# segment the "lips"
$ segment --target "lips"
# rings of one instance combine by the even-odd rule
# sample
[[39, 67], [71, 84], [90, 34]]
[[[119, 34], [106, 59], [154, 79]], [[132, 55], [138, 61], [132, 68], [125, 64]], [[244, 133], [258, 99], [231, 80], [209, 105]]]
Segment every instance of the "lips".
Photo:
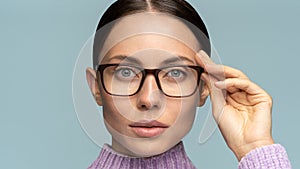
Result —
[[169, 126], [160, 122], [159, 122], [155, 120], [151, 121], [142, 121], [133, 123], [129, 125], [129, 126], [136, 135], [143, 138], [148, 138], [155, 137], [163, 133]]

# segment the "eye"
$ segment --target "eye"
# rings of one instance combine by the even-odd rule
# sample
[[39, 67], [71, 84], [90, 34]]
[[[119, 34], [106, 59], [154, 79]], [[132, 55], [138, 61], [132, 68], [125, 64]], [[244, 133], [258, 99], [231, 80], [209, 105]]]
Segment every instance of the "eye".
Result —
[[165, 76], [171, 78], [175, 79], [179, 79], [184, 78], [186, 74], [185, 71], [178, 69], [172, 69], [168, 71]]
[[161, 76], [160, 76], [162, 81], [163, 80], [165, 82], [169, 82], [167, 83], [171, 82], [174, 83], [174, 82], [176, 83], [184, 81], [187, 77], [187, 70], [183, 67], [173, 67], [164, 69], [160, 72]]
[[130, 77], [132, 74], [133, 76], [133, 74], [132, 70], [128, 69], [122, 69], [118, 71], [123, 77]]
[[115, 69], [114, 75], [117, 79], [126, 80], [131, 80], [135, 78], [139, 78], [139, 73], [140, 71], [135, 68], [131, 67], [120, 66]]
[[173, 77], [177, 78], [183, 75], [183, 72], [180, 70], [174, 69], [176, 70], [173, 70], [169, 71], [167, 75]]

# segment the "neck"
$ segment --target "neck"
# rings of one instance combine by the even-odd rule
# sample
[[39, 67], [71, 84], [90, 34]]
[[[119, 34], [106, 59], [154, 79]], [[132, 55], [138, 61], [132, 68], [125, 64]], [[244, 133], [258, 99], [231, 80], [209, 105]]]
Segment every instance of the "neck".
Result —
[[116, 152], [130, 157], [137, 157], [137, 155], [128, 149], [121, 145], [118, 141], [113, 138], [112, 139], [112, 144], [111, 148]]
[[127, 169], [132, 168], [147, 168], [180, 169], [184, 168], [187, 169], [195, 169], [195, 167], [192, 163], [188, 157], [185, 152], [184, 147], [182, 141], [175, 146], [167, 151], [161, 154], [145, 158], [142, 157], [140, 158], [128, 156], [115, 151], [108, 145], [104, 145], [100, 154], [98, 158], [89, 168], [90, 169], [105, 168], [123, 168]]

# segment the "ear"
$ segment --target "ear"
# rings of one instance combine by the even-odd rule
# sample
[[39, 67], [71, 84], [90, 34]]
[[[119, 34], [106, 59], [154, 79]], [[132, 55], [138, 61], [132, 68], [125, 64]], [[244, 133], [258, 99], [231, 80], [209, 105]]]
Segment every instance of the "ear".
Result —
[[99, 106], [102, 106], [102, 101], [100, 93], [98, 84], [97, 79], [96, 72], [95, 70], [91, 68], [87, 68], [86, 71], [86, 78], [87, 82], [92, 94], [93, 94], [94, 97], [96, 102]]
[[208, 96], [209, 96], [209, 89], [206, 83], [202, 80], [200, 82], [200, 90], [201, 88], [200, 97], [199, 104], [198, 106], [200, 107], [204, 105]]

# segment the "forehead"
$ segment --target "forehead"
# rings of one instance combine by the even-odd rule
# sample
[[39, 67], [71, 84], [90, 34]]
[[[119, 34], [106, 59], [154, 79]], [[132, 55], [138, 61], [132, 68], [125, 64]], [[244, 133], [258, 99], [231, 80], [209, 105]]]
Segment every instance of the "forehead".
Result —
[[99, 56], [100, 63], [103, 56], [112, 55], [113, 52], [122, 51], [122, 52], [126, 51], [128, 53], [136, 53], [143, 50], [152, 48], [153, 49], [174, 53], [178, 52], [185, 53], [192, 51], [197, 51], [201, 48], [196, 38], [190, 28], [186, 24], [186, 23], [179, 19], [165, 14], [157, 13], [140, 13], [138, 14], [130, 15], [122, 18], [114, 22], [112, 28], [109, 32]]
[[[195, 63], [195, 52], [187, 46], [181, 42], [175, 39], [168, 37], [160, 35], [154, 34], [146, 34], [142, 35], [139, 35], [125, 39], [110, 49], [106, 55], [101, 62], [104, 63], [112, 62], [121, 60], [126, 56], [137, 59], [141, 63], [147, 63], [147, 65], [158, 65], [165, 62], [166, 60], [170, 60], [172, 58], [176, 58], [172, 61], [183, 62], [190, 62], [189, 64]], [[124, 57], [117, 57], [122, 56]]]

